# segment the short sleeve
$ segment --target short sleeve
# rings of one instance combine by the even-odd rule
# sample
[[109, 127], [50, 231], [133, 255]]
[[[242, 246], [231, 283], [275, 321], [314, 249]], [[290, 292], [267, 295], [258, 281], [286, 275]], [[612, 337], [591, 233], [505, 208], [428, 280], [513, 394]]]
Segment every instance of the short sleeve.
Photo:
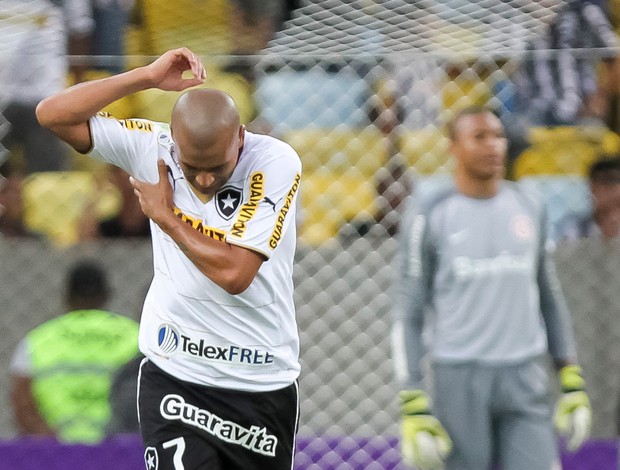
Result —
[[160, 123], [141, 119], [127, 119], [119, 120], [104, 114], [98, 114], [90, 119], [89, 123], [93, 146], [88, 155], [92, 158], [112, 164], [121, 168], [131, 175], [140, 180], [156, 183], [159, 177], [157, 172], [158, 144], [162, 130]]
[[10, 371], [15, 375], [30, 377], [32, 374], [32, 364], [28, 346], [27, 339], [23, 338], [18, 344], [11, 359], [10, 366]]
[[279, 245], [286, 232], [294, 228], [296, 217], [296, 201], [301, 181], [301, 163], [298, 156], [291, 149], [290, 153], [284, 153], [281, 157], [273, 159], [263, 167], [250, 172], [248, 179], [244, 184], [246, 188], [244, 201], [235, 220], [231, 226], [226, 239], [228, 243], [246, 247], [258, 252], [269, 258], [271, 254]]

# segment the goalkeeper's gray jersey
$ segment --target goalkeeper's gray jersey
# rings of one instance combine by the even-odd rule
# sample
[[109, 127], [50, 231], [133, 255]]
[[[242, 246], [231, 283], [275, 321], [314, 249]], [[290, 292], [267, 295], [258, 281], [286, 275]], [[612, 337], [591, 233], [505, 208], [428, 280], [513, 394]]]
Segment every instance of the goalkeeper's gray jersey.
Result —
[[430, 356], [436, 362], [465, 362], [478, 361], [490, 364], [513, 363], [528, 360], [548, 351], [557, 359], [575, 359], [574, 340], [568, 312], [557, 282], [546, 242], [546, 211], [543, 201], [520, 188], [516, 183], [504, 182], [497, 196], [487, 199], [474, 199], [460, 194], [453, 185], [420, 200], [413, 196], [403, 222], [397, 262], [396, 319], [393, 334], [394, 356], [397, 376], [404, 387], [421, 387], [420, 361], [426, 352], [422, 339], [424, 317], [428, 312]]

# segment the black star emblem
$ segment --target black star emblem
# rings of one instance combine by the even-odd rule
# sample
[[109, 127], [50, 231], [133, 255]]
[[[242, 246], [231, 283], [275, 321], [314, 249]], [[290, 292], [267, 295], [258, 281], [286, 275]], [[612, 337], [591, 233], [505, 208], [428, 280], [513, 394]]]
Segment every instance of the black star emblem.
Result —
[[219, 215], [224, 219], [229, 220], [237, 210], [241, 203], [243, 194], [241, 189], [231, 186], [224, 186], [216, 195], [216, 208]]

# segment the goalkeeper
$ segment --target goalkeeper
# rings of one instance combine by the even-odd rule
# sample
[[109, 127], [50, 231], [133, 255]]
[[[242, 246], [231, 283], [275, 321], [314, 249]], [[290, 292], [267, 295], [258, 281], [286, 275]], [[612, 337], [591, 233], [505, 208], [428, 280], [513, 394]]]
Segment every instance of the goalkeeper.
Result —
[[[453, 183], [410, 201], [401, 232], [393, 344], [395, 369], [401, 388], [401, 450], [404, 462], [419, 469], [486, 470], [498, 464], [501, 469], [547, 470], [561, 467], [548, 384], [547, 351], [555, 363], [562, 392], [555, 408], [555, 427], [566, 439], [568, 450], [577, 450], [589, 435], [591, 412], [576, 354], [570, 317], [554, 274], [551, 257], [546, 248], [546, 211], [542, 199], [504, 179], [507, 142], [500, 120], [487, 109], [474, 107], [458, 112], [448, 126], [450, 146], [457, 163]], [[427, 345], [433, 381], [426, 381], [422, 363]], [[428, 316], [427, 330], [424, 320]]]

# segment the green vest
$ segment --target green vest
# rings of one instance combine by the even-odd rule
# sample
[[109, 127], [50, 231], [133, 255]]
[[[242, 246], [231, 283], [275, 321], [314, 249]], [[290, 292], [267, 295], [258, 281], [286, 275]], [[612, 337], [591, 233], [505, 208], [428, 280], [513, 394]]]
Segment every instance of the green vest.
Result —
[[138, 324], [129, 318], [102, 310], [83, 310], [71, 312], [49, 321], [32, 330], [27, 336], [27, 343], [32, 365], [32, 384], [33, 394], [43, 417], [50, 426], [56, 430], [59, 439], [66, 442], [96, 443], [105, 437], [105, 427], [110, 418], [109, 394], [114, 373], [138, 353]]

